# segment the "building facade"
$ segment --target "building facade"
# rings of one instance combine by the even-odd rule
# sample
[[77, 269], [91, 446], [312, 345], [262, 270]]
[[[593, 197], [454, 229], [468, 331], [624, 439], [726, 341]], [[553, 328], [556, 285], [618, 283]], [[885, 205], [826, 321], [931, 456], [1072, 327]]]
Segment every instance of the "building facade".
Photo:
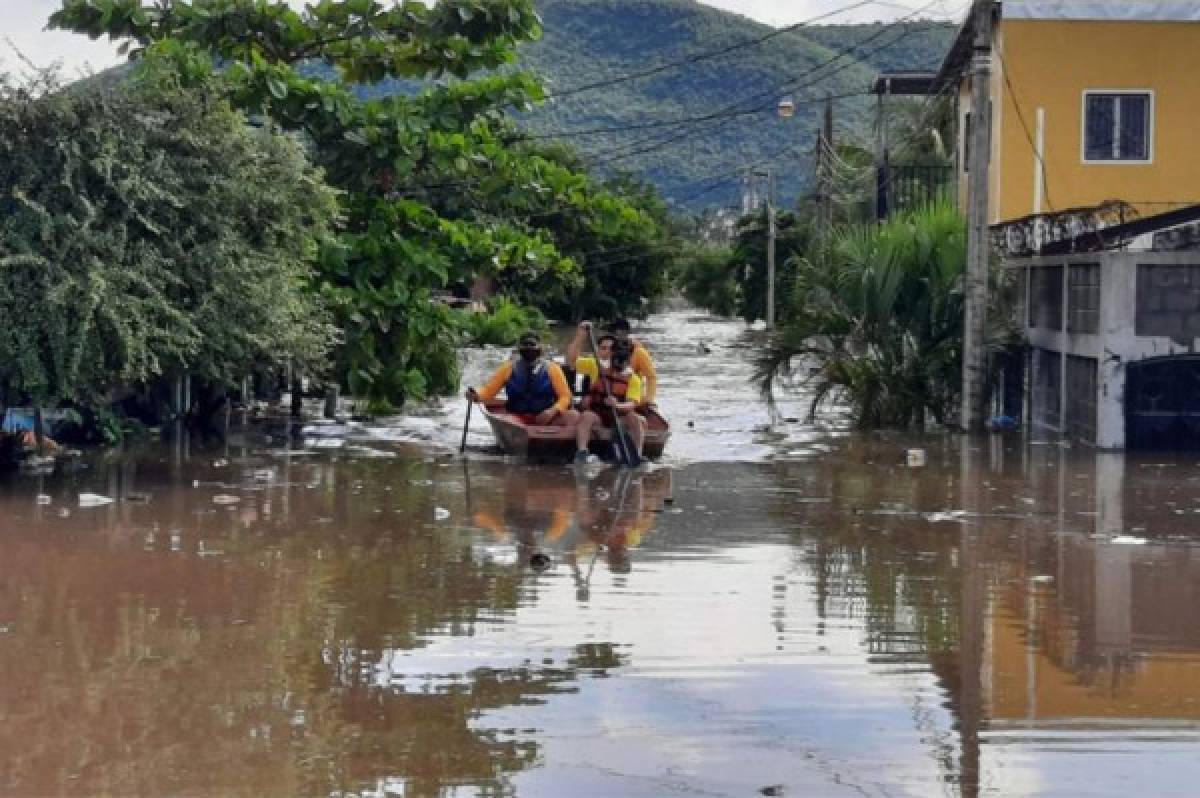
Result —
[[[1029, 355], [1025, 363], [1025, 417], [1035, 435], [1067, 438], [1106, 448], [1200, 448], [1200, 153], [1192, 144], [1200, 115], [1200, 3], [1176, 1], [1008, 0], [978, 3], [957, 38], [938, 77], [939, 90], [957, 96], [959, 197], [968, 197], [971, 129], [982, 118], [989, 122], [988, 213], [995, 248], [1016, 276]], [[989, 65], [989, 107], [984, 118], [971, 102], [977, 58]]]
[[[994, 225], [1032, 215], [1099, 206], [1109, 200], [1122, 200], [1142, 217], [1196, 203], [1200, 181], [1200, 152], [1193, 144], [1200, 123], [1200, 3], [1177, 0], [1171, 2], [1087, 0], [1009, 0], [995, 4], [990, 56], [991, 138], [989, 216]], [[971, 105], [971, 65], [978, 23], [975, 16], [962, 28], [940, 74], [941, 88], [958, 97], [960, 197], [966, 197], [968, 135], [976, 115]]]

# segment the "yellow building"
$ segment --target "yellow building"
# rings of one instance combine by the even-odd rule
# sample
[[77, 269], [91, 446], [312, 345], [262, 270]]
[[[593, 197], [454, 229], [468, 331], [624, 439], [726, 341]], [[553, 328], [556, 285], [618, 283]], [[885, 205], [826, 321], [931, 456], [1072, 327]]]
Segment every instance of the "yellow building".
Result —
[[[1147, 217], [1200, 203], [1200, 150], [1195, 143], [1200, 122], [1200, 2], [1189, 0], [1009, 0], [992, 4], [991, 95], [990, 221], [995, 225], [1033, 215], [1097, 206], [1114, 199], [1128, 204], [1138, 216]], [[967, 198], [966, 143], [971, 125], [971, 73], [980, 18], [974, 14], [963, 27], [938, 76], [944, 91], [958, 93], [960, 198]]]

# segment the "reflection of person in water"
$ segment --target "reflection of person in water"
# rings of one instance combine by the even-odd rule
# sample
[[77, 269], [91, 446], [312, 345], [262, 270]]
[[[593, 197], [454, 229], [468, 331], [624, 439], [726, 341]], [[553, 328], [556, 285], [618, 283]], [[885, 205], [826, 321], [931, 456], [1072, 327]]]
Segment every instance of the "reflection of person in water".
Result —
[[[589, 501], [579, 509], [577, 528], [579, 532], [574, 545], [564, 557], [575, 576], [578, 600], [586, 601], [590, 594], [590, 583], [596, 562], [602, 552], [609, 570], [613, 574], [628, 574], [632, 569], [632, 549], [637, 548], [656, 525], [662, 502], [671, 491], [671, 472], [664, 470], [635, 476], [629, 471], [612, 470], [603, 478], [592, 485]], [[586, 573], [582, 564], [587, 563]]]
[[576, 485], [570, 474], [553, 473], [538, 469], [511, 468], [506, 472], [500, 507], [486, 507], [475, 512], [472, 519], [476, 525], [491, 532], [498, 540], [512, 540], [517, 547], [519, 561], [541, 571], [550, 566], [552, 559], [547, 551], [563, 540], [569, 531], [574, 517]]
[[586, 586], [597, 561], [602, 554], [611, 573], [628, 573], [632, 568], [631, 550], [637, 547], [656, 524], [662, 501], [671, 491], [670, 471], [639, 474], [614, 469], [604, 472], [591, 482], [580, 484], [572, 473], [555, 469], [514, 468], [507, 471], [499, 501], [474, 512], [474, 524], [489, 531], [500, 540], [515, 542], [520, 563], [541, 571], [551, 566], [557, 553], [573, 569], [578, 585]]

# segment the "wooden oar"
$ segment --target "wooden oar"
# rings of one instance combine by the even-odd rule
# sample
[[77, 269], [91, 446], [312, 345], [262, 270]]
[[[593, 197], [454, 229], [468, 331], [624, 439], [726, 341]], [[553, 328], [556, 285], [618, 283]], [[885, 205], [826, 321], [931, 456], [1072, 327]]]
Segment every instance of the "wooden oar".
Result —
[[[619, 411], [613, 406], [614, 430], [613, 447], [619, 464], [631, 467], [637, 467], [641, 462], [640, 454], [631, 443], [620, 417]], [[602, 382], [606, 398], [612, 398], [611, 385], [609, 379], [604, 375], [594, 331], [589, 327], [589, 337], [597, 367], [597, 376]]]
[[[596, 544], [587, 572], [586, 576], [581, 578], [577, 563], [574, 566], [574, 573], [576, 581], [576, 599], [585, 602], [590, 596], [590, 584], [597, 559], [602, 548], [609, 546], [609, 542], [612, 538], [618, 521], [621, 517], [625, 506], [626, 492], [631, 480], [627, 471], [625, 474], [617, 478], [620, 485], [618, 508], [610, 523], [603, 543]], [[614, 483], [614, 492], [617, 487]]]
[[464, 453], [467, 439], [468, 431], [472, 411], [475, 401], [468, 399], [468, 408], [465, 419], [460, 447], [460, 454]]

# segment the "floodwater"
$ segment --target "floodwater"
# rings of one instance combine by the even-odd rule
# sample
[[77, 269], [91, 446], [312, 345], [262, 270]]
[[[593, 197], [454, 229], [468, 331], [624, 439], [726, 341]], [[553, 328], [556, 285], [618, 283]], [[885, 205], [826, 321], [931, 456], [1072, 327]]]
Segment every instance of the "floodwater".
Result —
[[[679, 312], [655, 317], [644, 336], [663, 366], [664, 407], [677, 429], [664, 462], [638, 471], [519, 464], [495, 454], [482, 425], [472, 431], [466, 457], [456, 452], [464, 408], [457, 402], [377, 425], [317, 425], [294, 437], [253, 428], [211, 448], [180, 442], [88, 458], [70, 473], [13, 479], [0, 494], [0, 795], [292, 796], [837, 796], [1196, 795], [1200, 767], [1200, 470], [1192, 460], [1101, 455], [1013, 437], [855, 435], [784, 420], [773, 426], [748, 383], [751, 336], [733, 322], [693, 321]], [[116, 499], [111, 505], [79, 506], [84, 492]], [[925, 466], [906, 467], [906, 449], [925, 449]], [[477, 352], [468, 366], [482, 375], [490, 355]], [[781, 414], [802, 418], [799, 396]]]

